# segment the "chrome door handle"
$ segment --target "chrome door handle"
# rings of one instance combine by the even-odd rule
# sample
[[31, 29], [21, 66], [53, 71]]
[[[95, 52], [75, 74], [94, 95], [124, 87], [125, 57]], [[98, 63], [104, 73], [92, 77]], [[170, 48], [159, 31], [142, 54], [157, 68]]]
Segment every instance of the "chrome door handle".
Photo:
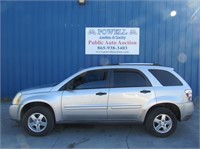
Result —
[[99, 92], [95, 94], [101, 96], [103, 95], [106, 95], [108, 93], [103, 92]]

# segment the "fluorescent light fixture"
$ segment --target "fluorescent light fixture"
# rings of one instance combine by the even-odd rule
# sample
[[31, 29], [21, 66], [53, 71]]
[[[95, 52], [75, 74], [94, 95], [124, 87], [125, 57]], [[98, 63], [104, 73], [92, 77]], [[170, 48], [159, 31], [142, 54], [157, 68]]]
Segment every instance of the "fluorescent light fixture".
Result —
[[171, 10], [170, 16], [172, 17], [176, 16], [177, 13], [174, 9], [172, 12]]

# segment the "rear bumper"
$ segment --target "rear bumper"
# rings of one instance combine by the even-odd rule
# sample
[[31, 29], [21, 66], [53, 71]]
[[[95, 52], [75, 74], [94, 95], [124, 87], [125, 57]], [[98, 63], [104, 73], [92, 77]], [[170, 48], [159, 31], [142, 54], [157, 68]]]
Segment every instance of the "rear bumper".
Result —
[[20, 121], [19, 114], [19, 105], [12, 105], [9, 107], [9, 111], [10, 117], [11, 119], [16, 121]]
[[191, 118], [194, 111], [194, 107], [193, 102], [185, 102], [187, 103], [178, 104], [180, 110], [181, 116], [181, 121], [185, 121], [190, 119]]

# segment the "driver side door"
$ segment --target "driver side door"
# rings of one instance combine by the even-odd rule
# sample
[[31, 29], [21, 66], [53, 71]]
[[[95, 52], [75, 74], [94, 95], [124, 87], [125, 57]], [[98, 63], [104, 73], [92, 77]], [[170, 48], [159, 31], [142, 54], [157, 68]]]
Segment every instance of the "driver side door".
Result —
[[62, 98], [62, 110], [63, 116], [65, 120], [77, 120], [75, 121], [82, 120], [100, 120], [107, 119], [107, 106], [109, 90], [108, 86], [109, 84], [109, 71], [107, 70], [91, 70], [93, 71], [88, 71], [81, 74], [76, 77], [70, 81], [66, 84], [66, 89], [63, 93]]

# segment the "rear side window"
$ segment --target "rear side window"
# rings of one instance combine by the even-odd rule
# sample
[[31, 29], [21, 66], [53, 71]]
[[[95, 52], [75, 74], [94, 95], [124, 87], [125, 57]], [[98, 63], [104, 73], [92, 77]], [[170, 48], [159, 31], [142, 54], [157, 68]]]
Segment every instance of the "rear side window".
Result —
[[113, 79], [113, 87], [138, 87], [151, 86], [150, 82], [140, 73], [136, 71], [128, 70], [114, 70]]
[[163, 70], [151, 69], [149, 71], [153, 74], [156, 79], [164, 86], [181, 86], [183, 85], [181, 81], [175, 76], [171, 73], [167, 71]]

